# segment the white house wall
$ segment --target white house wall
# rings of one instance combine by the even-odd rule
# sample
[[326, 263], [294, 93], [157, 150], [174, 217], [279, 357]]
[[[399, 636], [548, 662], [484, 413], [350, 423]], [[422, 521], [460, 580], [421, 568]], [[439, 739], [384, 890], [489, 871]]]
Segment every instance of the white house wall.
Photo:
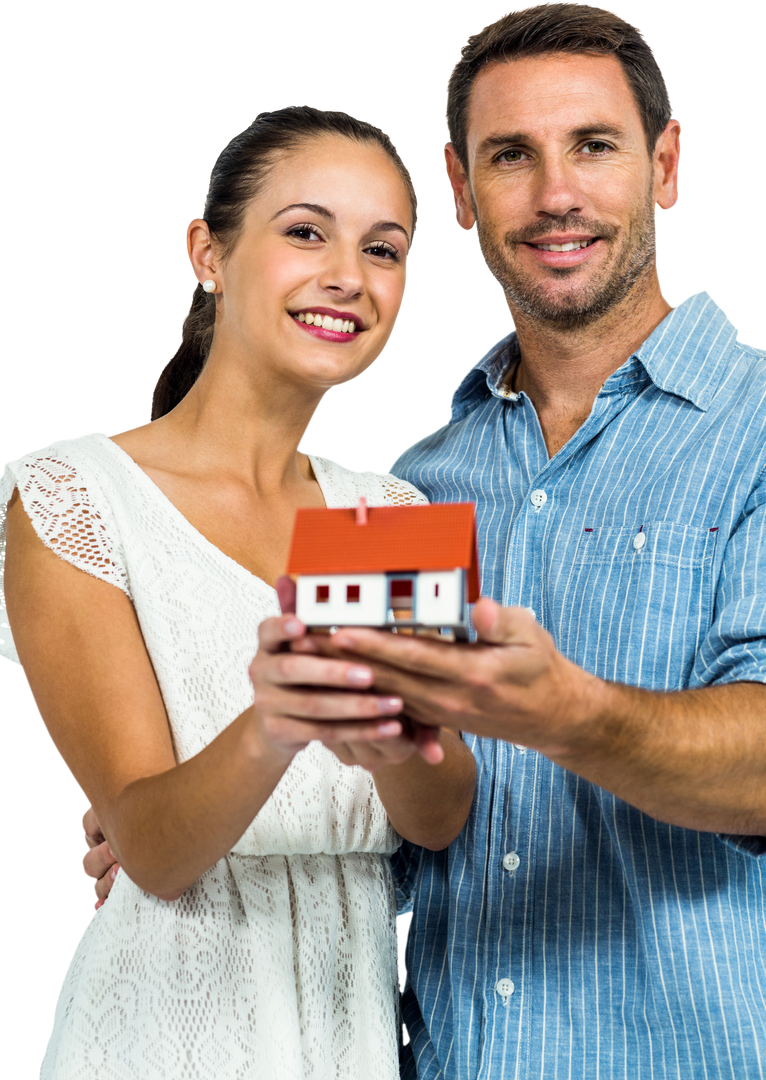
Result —
[[[297, 614], [308, 626], [360, 625], [381, 626], [388, 622], [388, 580], [386, 574], [359, 574], [355, 575], [308, 575], [299, 577], [297, 585]], [[415, 617], [417, 624], [429, 626], [457, 626], [463, 622], [465, 615], [465, 575], [462, 569], [447, 571], [425, 571], [413, 574], [414, 584]], [[346, 598], [348, 585], [360, 586], [360, 602], [348, 602]], [[329, 587], [330, 593], [328, 602], [316, 602], [317, 586]]]
[[[298, 578], [296, 604], [298, 617], [309, 626], [360, 625], [378, 626], [387, 623], [387, 582], [385, 574], [358, 574], [354, 575], [305, 575]], [[358, 585], [360, 589], [360, 602], [346, 602], [347, 585]], [[316, 602], [316, 591], [318, 586], [328, 586], [330, 590], [329, 602]]]
[[[452, 571], [421, 571], [415, 578], [415, 608], [417, 623], [435, 626], [454, 626], [460, 624], [463, 619], [464, 571], [457, 569]], [[438, 596], [434, 595], [438, 584]]]

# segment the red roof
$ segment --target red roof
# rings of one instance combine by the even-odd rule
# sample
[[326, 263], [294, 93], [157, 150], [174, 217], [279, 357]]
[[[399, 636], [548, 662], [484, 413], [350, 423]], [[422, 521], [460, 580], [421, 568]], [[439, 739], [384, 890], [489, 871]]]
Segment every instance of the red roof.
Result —
[[473, 603], [479, 596], [478, 562], [473, 503], [375, 507], [367, 509], [367, 524], [357, 524], [356, 509], [302, 509], [297, 511], [287, 569], [289, 575], [371, 573], [464, 569], [468, 572], [468, 600]]

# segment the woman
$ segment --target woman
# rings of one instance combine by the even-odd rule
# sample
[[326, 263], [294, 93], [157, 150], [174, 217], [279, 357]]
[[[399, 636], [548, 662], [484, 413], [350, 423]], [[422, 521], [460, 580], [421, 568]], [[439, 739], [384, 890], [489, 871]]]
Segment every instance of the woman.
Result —
[[[279, 617], [274, 583], [284, 567], [294, 511], [301, 506], [423, 501], [415, 490], [395, 478], [353, 473], [296, 449], [324, 391], [359, 374], [376, 358], [390, 334], [401, 300], [416, 205], [409, 177], [386, 135], [343, 114], [295, 108], [262, 115], [224, 150], [213, 171], [204, 217], [190, 224], [187, 248], [199, 281], [180, 350], [163, 374], [155, 394], [153, 423], [113, 437], [96, 435], [56, 444], [7, 467], [0, 498], [8, 506], [6, 598], [14, 640], [50, 733], [93, 805], [110, 846], [124, 869], [77, 951], [63, 988], [42, 1075], [47, 1078], [200, 1077], [396, 1077], [396, 984], [392, 892], [387, 859], [401, 835], [436, 849], [450, 842], [465, 822], [473, 790], [474, 761], [455, 733], [417, 747], [400, 719], [401, 701], [372, 693], [372, 672], [360, 665], [288, 653], [305, 629], [292, 616]], [[306, 693], [304, 685], [326, 685], [325, 694]]]

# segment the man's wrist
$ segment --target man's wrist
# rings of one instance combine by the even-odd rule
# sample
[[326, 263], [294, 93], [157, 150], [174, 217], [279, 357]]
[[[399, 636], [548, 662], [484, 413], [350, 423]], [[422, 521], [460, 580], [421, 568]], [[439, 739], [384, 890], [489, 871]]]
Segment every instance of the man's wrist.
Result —
[[633, 688], [606, 681], [565, 660], [569, 670], [562, 686], [560, 720], [551, 733], [553, 737], [549, 745], [541, 749], [547, 756], [573, 771], [581, 772], [584, 763], [598, 759], [607, 754], [613, 754], [625, 738], [625, 719], [631, 710], [627, 698], [632, 696]]

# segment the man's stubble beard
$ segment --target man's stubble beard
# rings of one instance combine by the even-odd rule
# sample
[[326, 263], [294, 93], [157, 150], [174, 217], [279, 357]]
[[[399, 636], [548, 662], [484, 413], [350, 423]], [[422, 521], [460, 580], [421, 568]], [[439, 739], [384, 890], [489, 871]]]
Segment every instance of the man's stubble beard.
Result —
[[[498, 244], [476, 214], [477, 228], [481, 249], [488, 267], [503, 288], [510, 303], [531, 320], [559, 330], [570, 331], [582, 328], [598, 320], [623, 301], [637, 285], [647, 280], [655, 262], [655, 239], [654, 202], [651, 195], [645, 202], [640, 213], [632, 219], [620, 255], [614, 264], [605, 266], [600, 273], [584, 287], [559, 298], [549, 295], [545, 284], [518, 268], [510, 256], [515, 244], [529, 242], [552, 232], [583, 232], [599, 237], [608, 243], [614, 243], [619, 231], [616, 227], [576, 215], [548, 219], [515, 233], [507, 232], [502, 245]], [[579, 267], [547, 270], [555, 282], [575, 277]]]

